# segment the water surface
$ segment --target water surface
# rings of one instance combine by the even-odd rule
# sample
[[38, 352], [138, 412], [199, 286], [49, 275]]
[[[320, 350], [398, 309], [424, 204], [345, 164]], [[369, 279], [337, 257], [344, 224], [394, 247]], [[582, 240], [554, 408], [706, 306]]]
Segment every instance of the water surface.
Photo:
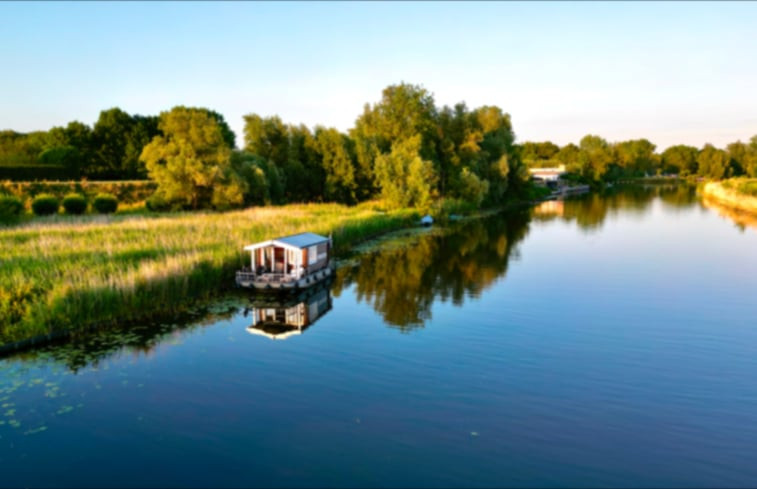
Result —
[[503, 214], [392, 239], [377, 250], [349, 258], [330, 286], [280, 304], [236, 294], [202, 307], [176, 322], [102, 333], [0, 360], [0, 464], [3, 486], [752, 486], [757, 480], [757, 231], [701, 204], [689, 187], [635, 187], [564, 202], [550, 202], [525, 212]]

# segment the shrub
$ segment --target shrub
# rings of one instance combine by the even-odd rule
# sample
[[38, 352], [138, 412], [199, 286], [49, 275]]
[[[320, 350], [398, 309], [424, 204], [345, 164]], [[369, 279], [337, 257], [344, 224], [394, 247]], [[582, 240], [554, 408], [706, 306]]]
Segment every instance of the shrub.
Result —
[[44, 193], [36, 196], [32, 203], [32, 209], [34, 213], [39, 216], [46, 215], [50, 215], [58, 212], [59, 206], [59, 200], [53, 195]]
[[145, 203], [147, 209], [154, 212], [164, 212], [170, 210], [171, 205], [164, 197], [161, 193], [156, 193], [148, 198]]
[[7, 195], [0, 195], [0, 222], [6, 222], [14, 220], [22, 213], [24, 207], [22, 202], [18, 197]]
[[66, 213], [71, 214], [83, 214], [86, 210], [87, 206], [87, 202], [84, 196], [74, 193], [72, 193], [65, 196], [63, 200], [63, 206]]
[[118, 206], [118, 201], [116, 197], [111, 194], [103, 193], [98, 193], [93, 202], [93, 207], [97, 212], [102, 213], [112, 213], [116, 211]]

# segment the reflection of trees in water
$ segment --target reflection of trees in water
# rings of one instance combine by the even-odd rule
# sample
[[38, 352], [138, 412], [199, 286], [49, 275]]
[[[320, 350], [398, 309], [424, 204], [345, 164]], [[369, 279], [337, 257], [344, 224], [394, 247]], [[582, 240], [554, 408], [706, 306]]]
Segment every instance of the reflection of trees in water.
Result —
[[476, 295], [506, 273], [508, 261], [518, 244], [528, 232], [528, 213], [512, 214], [500, 214], [493, 217], [466, 222], [453, 227], [449, 232], [438, 235], [427, 235], [420, 238], [417, 243], [398, 249], [379, 251], [360, 257], [357, 265], [338, 270], [333, 292], [338, 295], [342, 288], [354, 284], [358, 300], [369, 302], [388, 324], [407, 330], [420, 326], [431, 317], [431, 306], [435, 300], [450, 301], [461, 306], [466, 295]]
[[678, 208], [692, 207], [696, 202], [696, 196], [695, 187], [683, 184], [674, 185], [623, 185], [573, 198], [564, 201], [561, 207], [555, 207], [555, 212], [537, 210], [532, 213], [535, 220], [545, 221], [560, 218], [566, 221], [575, 221], [580, 228], [586, 231], [595, 231], [600, 229], [608, 215], [620, 212], [642, 214], [648, 211], [653, 201], [658, 198], [667, 205]]

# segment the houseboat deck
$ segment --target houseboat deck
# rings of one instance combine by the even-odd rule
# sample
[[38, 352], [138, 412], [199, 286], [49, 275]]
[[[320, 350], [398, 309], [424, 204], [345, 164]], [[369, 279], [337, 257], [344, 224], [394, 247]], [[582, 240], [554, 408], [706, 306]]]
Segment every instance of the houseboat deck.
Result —
[[311, 233], [296, 234], [246, 246], [244, 250], [250, 252], [251, 259], [250, 266], [236, 272], [236, 284], [241, 287], [265, 290], [299, 289], [309, 287], [326, 279], [333, 274], [333, 261], [331, 257], [331, 239]]

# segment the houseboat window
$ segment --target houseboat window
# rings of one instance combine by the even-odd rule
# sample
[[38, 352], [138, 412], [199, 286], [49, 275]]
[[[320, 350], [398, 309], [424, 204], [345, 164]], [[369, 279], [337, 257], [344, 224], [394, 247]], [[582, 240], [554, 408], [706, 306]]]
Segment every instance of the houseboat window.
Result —
[[310, 265], [315, 264], [318, 260], [317, 246], [312, 246], [308, 248], [308, 264]]

